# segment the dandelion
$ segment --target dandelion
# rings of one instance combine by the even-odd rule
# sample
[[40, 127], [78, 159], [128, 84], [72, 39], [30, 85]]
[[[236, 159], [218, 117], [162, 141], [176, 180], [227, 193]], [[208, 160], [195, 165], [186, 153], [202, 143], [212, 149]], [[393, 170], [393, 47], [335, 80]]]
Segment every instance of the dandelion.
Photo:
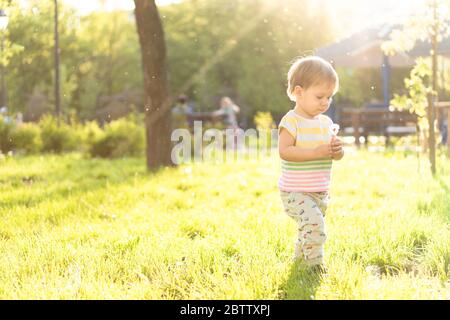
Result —
[[338, 134], [340, 127], [338, 124], [333, 124], [329, 127], [329, 131], [331, 135], [336, 136]]

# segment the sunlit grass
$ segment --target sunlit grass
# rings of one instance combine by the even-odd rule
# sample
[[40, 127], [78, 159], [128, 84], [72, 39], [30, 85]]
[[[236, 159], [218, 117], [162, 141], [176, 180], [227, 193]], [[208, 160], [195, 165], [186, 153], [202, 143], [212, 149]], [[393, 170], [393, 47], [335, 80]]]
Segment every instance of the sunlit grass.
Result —
[[328, 240], [326, 246], [327, 276], [318, 276], [291, 261], [296, 231], [294, 223], [283, 213], [276, 185], [279, 170], [277, 157], [220, 164], [186, 164], [176, 168], [166, 168], [151, 174], [146, 173], [144, 159], [96, 160], [83, 159], [79, 154], [60, 156], [40, 156], [3, 160], [0, 165], [0, 299], [19, 299], [450, 299], [449, 273], [450, 251], [450, 161], [439, 157], [439, 177], [432, 180], [425, 157], [420, 160], [420, 173], [416, 156], [397, 153], [348, 153], [342, 161], [335, 163], [332, 186], [332, 201], [327, 216]]

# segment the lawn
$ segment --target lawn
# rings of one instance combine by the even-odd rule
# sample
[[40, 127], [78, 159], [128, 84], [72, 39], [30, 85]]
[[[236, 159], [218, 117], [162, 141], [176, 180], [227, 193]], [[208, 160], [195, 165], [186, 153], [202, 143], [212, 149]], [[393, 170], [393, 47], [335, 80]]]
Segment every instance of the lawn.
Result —
[[320, 276], [291, 261], [297, 227], [283, 212], [276, 184], [279, 172], [277, 155], [257, 160], [242, 160], [226, 164], [204, 163], [187, 164], [150, 173], [146, 173], [144, 157], [113, 160], [86, 159], [80, 154], [34, 156], [14, 158], [8, 157], [0, 159], [0, 299], [450, 299], [450, 162], [444, 155], [438, 158], [438, 177], [432, 179], [426, 158], [403, 152], [376, 153], [349, 151], [342, 161], [335, 163], [331, 193], [332, 200], [326, 218], [328, 238], [325, 248], [328, 273]]

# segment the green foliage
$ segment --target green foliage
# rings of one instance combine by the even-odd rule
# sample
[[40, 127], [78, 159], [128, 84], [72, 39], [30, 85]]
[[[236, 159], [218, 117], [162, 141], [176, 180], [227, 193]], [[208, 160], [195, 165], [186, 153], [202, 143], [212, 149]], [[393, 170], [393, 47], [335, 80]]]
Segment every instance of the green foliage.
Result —
[[17, 125], [10, 121], [5, 121], [4, 117], [0, 116], [0, 152], [5, 153], [11, 151], [16, 152], [33, 153], [41, 151], [46, 152], [62, 153], [75, 150], [95, 156], [116, 158], [115, 157], [142, 155], [144, 148], [144, 134], [143, 115], [135, 113], [105, 125], [103, 130], [96, 121], [89, 121], [83, 124], [79, 122], [73, 117], [70, 124], [61, 121], [59, 125], [57, 119], [51, 115], [46, 115], [37, 123], [25, 123]]
[[17, 150], [23, 151], [28, 154], [35, 153], [41, 150], [42, 146], [41, 131], [40, 127], [36, 124], [32, 123], [26, 123], [16, 126], [11, 135], [12, 139], [12, 144], [14, 149]]
[[[50, 100], [53, 96], [53, 89], [54, 63], [53, 59], [54, 39], [54, 10], [52, 1], [29, 0], [26, 5], [15, 1], [11, 2], [8, 9], [10, 20], [8, 27], [8, 40], [13, 44], [24, 48], [16, 53], [10, 58], [7, 68], [8, 102], [13, 112], [26, 112], [29, 96], [37, 89], [46, 95]], [[71, 70], [74, 61], [78, 53], [75, 49], [77, 42], [73, 34], [76, 29], [76, 19], [75, 11], [59, 3], [59, 19], [62, 68], [62, 92], [63, 102], [65, 101], [64, 97], [70, 96], [70, 92], [65, 92], [68, 74], [66, 70]]]
[[[95, 157], [112, 158], [127, 156], [137, 156], [142, 154], [144, 149], [144, 140], [145, 136], [143, 126], [138, 123], [132, 117], [128, 117], [113, 121], [105, 126], [104, 132], [97, 137], [97, 139], [92, 140], [92, 143], [90, 147], [90, 154]], [[90, 132], [95, 134], [99, 133], [96, 129], [91, 126]]]
[[428, 126], [428, 122], [426, 116], [426, 111], [428, 104], [428, 97], [432, 92], [432, 88], [429, 86], [431, 74], [431, 68], [429, 63], [430, 62], [423, 58], [418, 58], [414, 67], [411, 71], [409, 78], [405, 78], [404, 82], [407, 93], [403, 95], [395, 94], [393, 99], [391, 101], [391, 105], [395, 108], [401, 110], [408, 109], [411, 113], [415, 113], [419, 118], [419, 125], [423, 128]]
[[[81, 126], [79, 126], [77, 131], [79, 134], [79, 136], [83, 146], [90, 146], [91, 143], [100, 139], [103, 134], [103, 130], [100, 127], [97, 121], [88, 121]], [[88, 149], [84, 151], [89, 151], [89, 147], [86, 147]]]
[[[62, 110], [67, 115], [71, 109], [75, 110], [81, 119], [92, 118], [96, 110], [104, 106], [104, 98], [127, 90], [142, 88], [142, 72], [140, 68], [140, 50], [134, 23], [127, 12], [111, 12], [95, 13], [80, 17], [73, 8], [61, 1], [58, 3], [59, 13], [59, 33], [61, 53], [61, 88]], [[6, 4], [10, 21], [6, 33], [5, 52], [0, 56], [7, 68], [8, 101], [12, 111], [25, 113], [25, 117], [33, 112], [29, 97], [36, 91], [44, 95], [47, 102], [52, 104], [54, 92], [54, 6], [53, 1], [30, 0], [25, 3], [13, 1]]]
[[255, 116], [254, 117], [254, 122], [256, 126], [257, 129], [262, 130], [269, 130], [275, 128], [276, 128], [273, 118], [270, 112], [257, 112]]
[[14, 124], [10, 121], [6, 119], [5, 118], [4, 116], [0, 115], [0, 150], [2, 153], [6, 153], [12, 150], [13, 144], [11, 135], [14, 128]]
[[7, 67], [13, 57], [24, 50], [24, 47], [21, 45], [10, 41], [10, 35], [11, 17], [17, 10], [17, 2], [7, 1], [9, 0], [0, 0], [0, 8], [7, 11], [6, 12], [9, 18], [9, 22], [6, 29], [1, 31], [0, 35], [3, 41], [3, 46], [2, 51], [0, 57], [0, 66]]
[[107, 97], [133, 89], [142, 89], [141, 55], [134, 21], [129, 17], [132, 13], [116, 11], [114, 12], [95, 12], [81, 18], [76, 34], [79, 53], [77, 58], [73, 63], [74, 71], [72, 75], [76, 84], [70, 103], [71, 107], [75, 108], [82, 119], [90, 118], [98, 108], [105, 107], [102, 98]]
[[255, 115], [253, 121], [258, 131], [258, 138], [256, 142], [256, 147], [262, 150], [263, 153], [269, 151], [272, 145], [272, 130], [276, 128], [276, 126], [272, 116], [270, 112], [264, 112], [258, 111]]
[[62, 121], [58, 125], [57, 119], [51, 115], [46, 115], [39, 121], [39, 125], [41, 128], [42, 147], [42, 151], [47, 152], [51, 152], [60, 153], [65, 151], [69, 151], [76, 150], [78, 146], [78, 142], [77, 135], [76, 131], [71, 126], [67, 124]]

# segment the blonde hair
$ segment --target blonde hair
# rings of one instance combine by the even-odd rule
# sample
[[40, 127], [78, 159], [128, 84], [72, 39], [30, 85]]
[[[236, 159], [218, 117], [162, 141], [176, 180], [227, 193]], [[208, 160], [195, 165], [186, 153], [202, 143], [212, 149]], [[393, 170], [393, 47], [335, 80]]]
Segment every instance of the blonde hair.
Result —
[[293, 93], [295, 86], [300, 86], [304, 89], [306, 89], [321, 82], [326, 82], [331, 84], [335, 84], [334, 94], [338, 91], [339, 85], [339, 79], [337, 73], [329, 62], [317, 56], [307, 56], [309, 57], [298, 58], [291, 66], [287, 75], [288, 84], [287, 93], [291, 101], [296, 101]]

